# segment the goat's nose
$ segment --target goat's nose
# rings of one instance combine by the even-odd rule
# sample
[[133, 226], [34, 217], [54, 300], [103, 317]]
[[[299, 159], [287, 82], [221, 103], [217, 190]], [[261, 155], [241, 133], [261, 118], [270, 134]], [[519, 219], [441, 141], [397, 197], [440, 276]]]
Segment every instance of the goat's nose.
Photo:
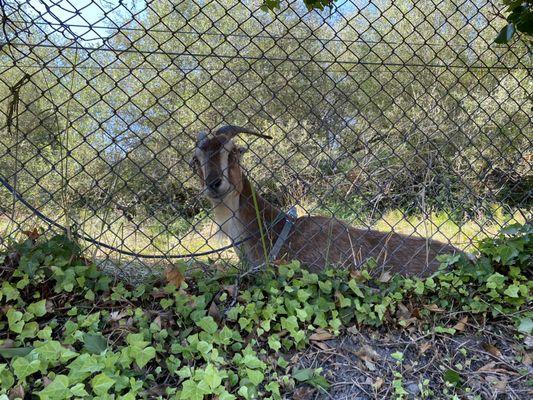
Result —
[[209, 181], [208, 181], [207, 185], [209, 188], [210, 189], [215, 190], [219, 188], [222, 182], [222, 179], [219, 177], [215, 177], [217, 178], [214, 178]]

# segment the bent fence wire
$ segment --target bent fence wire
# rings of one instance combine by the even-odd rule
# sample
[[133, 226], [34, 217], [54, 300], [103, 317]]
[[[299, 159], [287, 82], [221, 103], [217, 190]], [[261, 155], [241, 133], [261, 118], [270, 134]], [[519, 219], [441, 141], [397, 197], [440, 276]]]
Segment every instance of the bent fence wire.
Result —
[[216, 238], [210, 205], [201, 194], [200, 182], [189, 166], [197, 133], [227, 124], [238, 124], [274, 137], [269, 141], [252, 137], [238, 139], [249, 149], [242, 163], [259, 194], [283, 209], [296, 205], [299, 215], [330, 215], [356, 226], [438, 239], [470, 251], [479, 239], [494, 234], [505, 224], [530, 220], [532, 199], [532, 57], [526, 43], [516, 39], [510, 46], [493, 44], [503, 22], [494, 6], [484, 1], [339, 1], [330, 10], [307, 12], [302, 2], [289, 2], [274, 14], [261, 11], [257, 1], [208, 1], [196, 2], [92, 0], [72, 1], [1, 1], [0, 64], [0, 176], [7, 184], [0, 187], [0, 247], [6, 247], [24, 232], [39, 227], [56, 232], [59, 225], [78, 235], [96, 259], [144, 260], [148, 254], [165, 262], [192, 253], [202, 253], [195, 261], [236, 259], [232, 250], [205, 254], [229, 244]]

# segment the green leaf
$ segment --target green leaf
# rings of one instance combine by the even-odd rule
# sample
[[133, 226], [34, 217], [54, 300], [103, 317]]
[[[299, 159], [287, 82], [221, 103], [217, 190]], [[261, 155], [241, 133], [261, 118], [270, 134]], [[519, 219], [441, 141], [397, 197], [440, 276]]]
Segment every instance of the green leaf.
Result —
[[93, 391], [96, 395], [103, 396], [107, 395], [108, 390], [115, 384], [115, 380], [114, 380], [102, 372], [94, 377], [91, 381], [91, 386]]
[[46, 300], [41, 300], [41, 301], [33, 303], [28, 306], [26, 310], [27, 312], [31, 313], [37, 317], [41, 317], [45, 315], [47, 311], [46, 310]]
[[16, 333], [21, 333], [24, 325], [24, 321], [22, 321], [23, 316], [22, 312], [16, 310], [12, 308], [11, 308], [7, 311], [7, 315], [8, 323], [10, 330]]
[[86, 354], [82, 354], [72, 361], [67, 367], [70, 371], [68, 375], [70, 382], [80, 382], [84, 380], [94, 373], [102, 370], [103, 366], [97, 360], [96, 356], [84, 353]]
[[246, 372], [247, 376], [254, 385], [257, 386], [264, 380], [264, 375], [261, 371], [248, 368], [246, 368]]
[[26, 358], [21, 358], [19, 357], [14, 360], [11, 365], [15, 374], [20, 380], [24, 380], [27, 376], [31, 375], [39, 370], [40, 366], [40, 361], [36, 359], [31, 361]]
[[196, 325], [198, 326], [206, 332], [210, 334], [214, 334], [218, 330], [218, 326], [214, 319], [210, 316], [209, 316], [201, 318], [198, 322], [197, 320]]
[[502, 44], [508, 43], [510, 39], [511, 39], [515, 32], [515, 27], [513, 23], [509, 23], [501, 29], [500, 33], [498, 35], [495, 40], [495, 43]]
[[526, 334], [531, 335], [531, 334], [533, 330], [533, 321], [530, 317], [526, 317], [521, 319], [520, 318], [520, 323], [517, 329], [521, 332]]
[[271, 349], [275, 351], [277, 351], [281, 349], [281, 342], [279, 341], [279, 337], [276, 335], [272, 335], [268, 337], [268, 344]]
[[450, 369], [447, 369], [444, 374], [444, 380], [454, 385], [459, 385], [462, 381], [462, 379], [460, 375], [455, 371]]
[[206, 368], [204, 372], [204, 377], [203, 379], [207, 384], [211, 390], [212, 394], [221, 384], [222, 380], [220, 376], [220, 372], [211, 364], [209, 364]]
[[510, 285], [504, 292], [504, 294], [510, 297], [514, 298], [518, 298], [519, 296], [519, 286], [514, 285]]
[[57, 375], [51, 383], [39, 392], [37, 392], [41, 400], [50, 400], [67, 399], [72, 397], [72, 394], [68, 387], [69, 385], [69, 380], [67, 376], [63, 375]]
[[194, 380], [190, 379], [184, 382], [183, 381], [181, 394], [180, 399], [189, 400], [203, 400], [205, 394]]
[[84, 333], [83, 339], [85, 346], [84, 346], [87, 351], [92, 354], [99, 354], [107, 349], [107, 339], [102, 335], [98, 333], [95, 334], [91, 333]]
[[70, 390], [73, 395], [77, 397], [84, 397], [89, 396], [89, 395], [85, 389], [85, 385], [83, 383], [79, 383], [70, 388]]
[[23, 357], [30, 353], [33, 349], [33, 347], [21, 347], [17, 348], [1, 348], [0, 351], [0, 356], [4, 357], [5, 358], [10, 358], [18, 356]]
[[155, 348], [150, 346], [143, 349], [139, 351], [134, 351], [133, 358], [134, 356], [135, 361], [140, 368], [143, 368], [148, 362], [154, 358], [155, 358], [156, 352]]

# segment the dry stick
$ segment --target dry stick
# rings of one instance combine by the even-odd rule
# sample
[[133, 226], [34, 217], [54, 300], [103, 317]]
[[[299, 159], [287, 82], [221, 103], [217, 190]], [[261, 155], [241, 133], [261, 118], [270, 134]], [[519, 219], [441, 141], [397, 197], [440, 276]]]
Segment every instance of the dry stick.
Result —
[[261, 238], [262, 245], [265, 257], [265, 264], [268, 269], [269, 266], [268, 254], [267, 250], [266, 241], [266, 236], [262, 225], [260, 213], [254, 187], [250, 184], [255, 211]]
[[[70, 110], [71, 102], [74, 96], [74, 88], [76, 68], [78, 61], [78, 50], [77, 47], [75, 51], [74, 62], [72, 65], [72, 74], [70, 86], [70, 92], [71, 96], [67, 102], [66, 110], [65, 133], [65, 141], [64, 145], [60, 146], [60, 151], [62, 174], [62, 205], [65, 216], [65, 223], [67, 230], [66, 231], [68, 238], [72, 240], [70, 210], [68, 206], [68, 158], [70, 157], [69, 148], [69, 134], [71, 125], [69, 125], [70, 115]], [[63, 147], [65, 147], [66, 152], [65, 157], [63, 157]]]

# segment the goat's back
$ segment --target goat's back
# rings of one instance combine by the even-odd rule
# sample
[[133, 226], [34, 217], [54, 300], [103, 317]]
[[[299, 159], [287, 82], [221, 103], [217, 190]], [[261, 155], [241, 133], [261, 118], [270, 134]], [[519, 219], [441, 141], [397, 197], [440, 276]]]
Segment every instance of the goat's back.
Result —
[[342, 267], [353, 266], [359, 267], [367, 258], [374, 258], [380, 268], [407, 275], [415, 275], [422, 276], [430, 274], [438, 269], [439, 263], [436, 259], [437, 255], [444, 254], [454, 254], [461, 251], [454, 247], [435, 240], [394, 233], [386, 233], [374, 230], [354, 228], [337, 219], [318, 216], [302, 217], [296, 220], [288, 239], [279, 255], [284, 255], [287, 260], [297, 259], [307, 266], [311, 270], [318, 271], [329, 265], [334, 265]]

